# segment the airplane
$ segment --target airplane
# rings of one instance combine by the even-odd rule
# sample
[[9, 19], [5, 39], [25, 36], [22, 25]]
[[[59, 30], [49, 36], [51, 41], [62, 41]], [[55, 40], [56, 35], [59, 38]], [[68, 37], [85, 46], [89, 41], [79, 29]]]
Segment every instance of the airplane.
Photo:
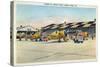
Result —
[[80, 22], [74, 23], [75, 22], [71, 23], [66, 23], [66, 20], [64, 23], [58, 24], [51, 24], [41, 28], [39, 32], [38, 30], [35, 34], [32, 35], [32, 39], [35, 39], [37, 42], [37, 40], [41, 41], [48, 40], [58, 40], [58, 42], [62, 42], [60, 41], [62, 40], [66, 42], [70, 39], [72, 39], [72, 36], [77, 33], [78, 35], [81, 34], [82, 34], [83, 38], [85, 39], [83, 40], [87, 40], [87, 38], [89, 34], [89, 32], [88, 31], [84, 31], [80, 30], [83, 28], [87, 28], [87, 30], [89, 26], [90, 27], [92, 28], [93, 27], [94, 29], [95, 25], [95, 20], [93, 21], [84, 22]]

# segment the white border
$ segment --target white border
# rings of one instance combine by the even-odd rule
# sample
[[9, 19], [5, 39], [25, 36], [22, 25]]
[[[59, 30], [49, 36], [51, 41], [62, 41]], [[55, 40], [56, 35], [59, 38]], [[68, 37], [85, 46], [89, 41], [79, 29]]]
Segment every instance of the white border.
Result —
[[76, 4], [68, 4], [56, 3], [52, 3], [44, 2], [46, 3], [42, 2], [38, 2], [28, 1], [15, 1], [17, 5], [18, 4], [23, 4], [27, 5], [25, 4], [30, 5], [35, 5], [44, 6], [48, 6], [61, 7], [75, 7], [88, 8], [96, 8], [98, 6], [94, 5], [88, 5]]
[[[28, 65], [29, 66], [29, 65], [40, 65], [40, 64], [55, 64], [55, 63], [66, 63], [67, 62], [67, 63], [70, 63], [71, 62], [71, 63], [74, 63], [74, 62], [90, 62], [91, 61], [91, 62], [97, 61], [97, 57], [99, 57], [97, 56], [98, 55], [98, 52], [97, 52], [98, 49], [97, 48], [99, 47], [97, 45], [98, 42], [97, 41], [98, 40], [98, 37], [97, 36], [98, 34], [97, 33], [98, 26], [97, 25], [98, 25], [98, 6], [95, 5], [83, 5], [81, 4], [81, 5], [80, 4], [65, 4], [65, 5], [68, 5], [68, 6], [64, 6], [64, 4], [62, 4], [62, 6], [61, 6], [61, 3], [59, 4], [59, 3], [48, 3], [48, 4], [51, 4], [51, 5], [45, 5], [45, 3], [44, 2], [32, 2], [32, 1], [14, 1], [14, 16], [13, 17], [14, 17], [13, 29], [14, 29], [13, 32], [14, 33], [14, 44], [13, 45], [14, 45], [14, 48], [13, 49], [14, 49], [14, 53], [13, 54], [14, 54], [14, 59], [13, 60], [14, 60], [14, 63], [13, 66], [23, 66], [23, 65]], [[40, 5], [40, 6], [54, 6], [54, 7], [81, 7], [81, 8], [96, 8], [96, 59], [87, 59], [85, 60], [84, 58], [83, 60], [66, 60], [66, 61], [52, 61], [52, 62], [43, 62], [43, 63], [42, 62], [38, 62], [38, 63], [25, 63], [25, 64], [24, 63], [23, 64], [18, 64], [16, 63], [16, 46], [15, 46], [16, 45], [16, 4], [27, 4], [30, 5], [31, 4], [31, 5]], [[54, 4], [56, 4], [55, 6]], [[47, 3], [46, 3], [47, 4]]]
[[13, 15], [14, 19], [13, 27], [14, 39], [14, 52], [13, 55], [14, 53], [14, 57], [13, 61], [14, 59], [14, 64], [13, 65], [17, 64], [16, 63], [16, 3], [14, 1], [14, 9], [13, 7], [14, 11], [14, 17]]
[[75, 63], [79, 62], [77, 63], [84, 62], [96, 62], [98, 60], [96, 59], [84, 59], [82, 60], [70, 60], [58, 61], [53, 61], [41, 62], [31, 63], [27, 63], [23, 64], [25, 63], [21, 64], [16, 64], [13, 66], [30, 66], [34, 65], [34, 66], [38, 65], [42, 65], [47, 64], [45, 65], [52, 64], [56, 64], [60, 63], [58, 64], [67, 63]]

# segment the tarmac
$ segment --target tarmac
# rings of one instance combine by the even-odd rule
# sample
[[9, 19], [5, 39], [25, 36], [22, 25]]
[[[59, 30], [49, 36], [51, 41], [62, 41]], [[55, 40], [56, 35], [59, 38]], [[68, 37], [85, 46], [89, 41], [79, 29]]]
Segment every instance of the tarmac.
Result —
[[91, 59], [96, 59], [96, 40], [89, 39], [87, 40], [82, 43], [75, 43], [71, 40], [70, 40], [67, 42], [57, 42], [57, 40], [53, 40], [46, 42], [36, 42], [28, 40], [29, 41], [21, 40], [23, 41], [16, 40], [16, 63], [20, 64], [23, 63], [30, 63], [45, 62], [59, 61], [63, 61], [76, 60]]

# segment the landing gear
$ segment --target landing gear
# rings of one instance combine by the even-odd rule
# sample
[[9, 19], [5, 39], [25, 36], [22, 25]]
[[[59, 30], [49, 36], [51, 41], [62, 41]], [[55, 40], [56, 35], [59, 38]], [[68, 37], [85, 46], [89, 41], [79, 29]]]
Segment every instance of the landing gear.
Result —
[[66, 43], [68, 40], [68, 38], [67, 37], [63, 37], [63, 39]]
[[59, 39], [58, 42], [61, 42], [61, 39]]

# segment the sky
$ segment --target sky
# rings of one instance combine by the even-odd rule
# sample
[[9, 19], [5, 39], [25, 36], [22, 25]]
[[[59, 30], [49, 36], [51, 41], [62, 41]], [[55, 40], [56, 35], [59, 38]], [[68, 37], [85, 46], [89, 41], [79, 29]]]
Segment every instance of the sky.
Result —
[[[78, 20], [82, 21], [85, 20], [83, 21], [88, 20], [86, 21], [94, 20], [96, 17], [96, 9], [94, 8], [86, 8], [72, 7], [60, 7], [46, 6], [35, 5], [23, 4], [17, 4], [16, 7], [16, 20], [18, 24], [22, 24], [26, 23], [24, 24], [28, 23], [26, 24], [31, 23], [32, 24], [33, 22], [33, 24], [37, 23], [41, 23], [45, 21], [43, 20], [48, 21], [52, 21], [50, 20], [56, 21], [54, 20], [59, 21], [61, 19], [62, 22], [62, 18], [64, 20], [73, 19], [70, 21], [76, 21], [74, 20], [78, 21]], [[61, 17], [59, 18], [57, 18], [57, 17]], [[55, 16], [56, 18], [55, 20]]]

